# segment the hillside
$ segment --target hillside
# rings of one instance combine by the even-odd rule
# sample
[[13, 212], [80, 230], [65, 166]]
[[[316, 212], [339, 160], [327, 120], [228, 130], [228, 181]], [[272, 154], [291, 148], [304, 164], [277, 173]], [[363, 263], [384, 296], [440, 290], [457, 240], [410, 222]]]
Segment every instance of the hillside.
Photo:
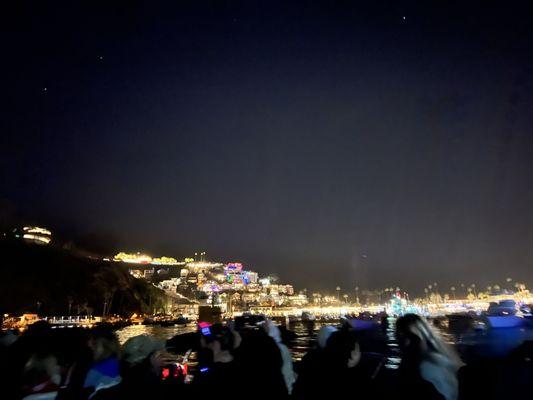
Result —
[[107, 310], [106, 314], [119, 314], [127, 316], [133, 313], [149, 312], [151, 306], [157, 308], [164, 300], [163, 292], [144, 281], [133, 278], [123, 265], [76, 256], [71, 252], [50, 246], [39, 246], [11, 240], [0, 240], [0, 313], [38, 312], [43, 315], [67, 315], [70, 307], [71, 315], [89, 313], [102, 316], [105, 306]]

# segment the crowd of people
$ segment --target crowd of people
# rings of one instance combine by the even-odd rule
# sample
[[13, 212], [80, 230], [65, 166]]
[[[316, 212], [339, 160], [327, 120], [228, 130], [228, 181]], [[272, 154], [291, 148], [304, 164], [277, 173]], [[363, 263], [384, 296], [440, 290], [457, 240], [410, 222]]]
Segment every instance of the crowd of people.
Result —
[[[91, 399], [95, 400], [181, 398], [189, 396], [246, 398], [309, 399], [350, 395], [356, 398], [376, 398], [443, 399], [448, 400], [480, 398], [480, 392], [487, 398], [499, 398], [499, 392], [520, 394], [529, 387], [532, 370], [531, 361], [526, 350], [522, 349], [511, 370], [516, 372], [509, 381], [486, 382], [486, 378], [500, 376], [497, 370], [464, 365], [452, 347], [446, 344], [422, 317], [412, 314], [399, 318], [396, 323], [396, 340], [401, 358], [398, 370], [385, 369], [385, 356], [374, 348], [365, 332], [354, 331], [350, 326], [339, 327], [323, 326], [318, 333], [316, 344], [297, 365], [293, 363], [286, 332], [269, 320], [237, 326], [233, 323], [221, 324], [199, 324], [197, 332], [165, 342], [146, 335], [130, 338], [121, 346], [111, 327], [101, 326], [90, 330], [76, 329], [53, 330], [45, 323], [37, 322], [19, 337], [7, 331], [0, 339], [0, 375], [4, 380], [1, 398], [32, 400], [59, 399]], [[167, 363], [169, 352], [180, 348], [196, 354], [195, 366], [188, 371]], [[497, 388], [493, 390], [483, 389], [482, 385]]]

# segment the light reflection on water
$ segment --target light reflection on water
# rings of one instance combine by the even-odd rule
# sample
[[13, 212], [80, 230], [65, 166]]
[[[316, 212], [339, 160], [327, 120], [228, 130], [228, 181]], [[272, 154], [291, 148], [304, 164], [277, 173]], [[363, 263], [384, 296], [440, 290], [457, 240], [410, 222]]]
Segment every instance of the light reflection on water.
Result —
[[[179, 325], [172, 327], [164, 327], [157, 325], [133, 325], [125, 327], [117, 331], [117, 335], [121, 344], [132, 337], [144, 334], [149, 335], [161, 340], [167, 340], [177, 335], [195, 331], [196, 327], [193, 323], [186, 325]], [[316, 339], [318, 331], [324, 326], [336, 324], [321, 322], [315, 322], [311, 324], [298, 322], [287, 327], [297, 335], [292, 343], [291, 350], [294, 362], [300, 361], [305, 354], [312, 348], [316, 347]], [[395, 341], [393, 323], [387, 331], [387, 345], [390, 350], [385, 367], [392, 369], [396, 369], [400, 361], [398, 353], [397, 345]]]
[[164, 327], [157, 325], [131, 325], [121, 329], [116, 332], [120, 343], [123, 344], [127, 340], [132, 337], [145, 334], [165, 341], [177, 335], [195, 331], [196, 328], [194, 324], [190, 324], [186, 325], [178, 325], [171, 327]]
[[[149, 335], [162, 340], [167, 340], [177, 335], [195, 331], [196, 327], [193, 323], [186, 325], [179, 325], [172, 327], [164, 327], [157, 325], [133, 325], [125, 327], [117, 331], [117, 335], [121, 344], [132, 337], [144, 334]], [[317, 322], [311, 325], [302, 323], [291, 324], [289, 328], [294, 332], [297, 336], [293, 343], [291, 350], [295, 361], [299, 361], [308, 350], [315, 346], [317, 332], [322, 326], [331, 325], [331, 324]]]
[[399, 351], [399, 347], [396, 341], [395, 334], [395, 318], [389, 317], [388, 320], [388, 325], [386, 331], [386, 343], [389, 350], [389, 353], [386, 360], [385, 367], [386, 368], [391, 370], [398, 369], [401, 361], [401, 359]]
[[307, 324], [299, 322], [298, 323], [290, 324], [288, 328], [294, 332], [297, 336], [292, 343], [291, 351], [293, 356], [293, 361], [300, 361], [304, 355], [308, 352], [309, 349], [315, 347], [317, 334], [318, 332], [323, 326], [332, 325], [331, 323], [316, 322], [311, 324]]

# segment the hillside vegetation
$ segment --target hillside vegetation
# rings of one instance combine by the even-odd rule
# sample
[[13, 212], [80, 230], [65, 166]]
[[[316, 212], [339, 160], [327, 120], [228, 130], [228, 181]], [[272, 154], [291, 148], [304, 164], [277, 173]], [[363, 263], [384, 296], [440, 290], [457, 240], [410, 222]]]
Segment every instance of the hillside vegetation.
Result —
[[152, 309], [157, 309], [164, 300], [164, 293], [147, 282], [133, 278], [122, 264], [76, 256], [71, 252], [51, 246], [40, 246], [12, 240], [0, 240], [0, 312], [7, 313], [38, 312], [43, 315], [67, 315], [70, 309], [71, 315], [82, 314], [102, 315], [105, 309], [107, 314], [117, 314], [128, 316], [134, 313], [148, 313]]

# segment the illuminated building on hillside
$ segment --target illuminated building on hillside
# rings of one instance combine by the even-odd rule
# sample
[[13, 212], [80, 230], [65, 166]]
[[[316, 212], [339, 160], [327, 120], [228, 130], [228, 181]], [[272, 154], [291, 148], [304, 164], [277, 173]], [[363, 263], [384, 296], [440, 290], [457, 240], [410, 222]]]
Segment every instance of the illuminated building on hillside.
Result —
[[151, 256], [139, 252], [135, 253], [129, 253], [121, 252], [114, 256], [113, 260], [118, 262], [122, 262], [134, 264], [143, 264], [162, 265], [166, 266], [181, 265], [185, 265], [185, 262], [179, 262], [174, 258], [165, 256], [152, 258]]
[[225, 272], [228, 274], [236, 274], [241, 272], [243, 268], [242, 264], [240, 263], [228, 263], [224, 268]]
[[[174, 292], [189, 298], [201, 296], [202, 300], [210, 304], [217, 302], [225, 303], [227, 296], [232, 296], [234, 306], [246, 308], [250, 306], [265, 305], [270, 307], [289, 306], [301, 306], [307, 303], [307, 296], [303, 294], [295, 295], [293, 285], [278, 283], [277, 276], [270, 276], [260, 279], [257, 272], [244, 268], [243, 263], [231, 262], [226, 264], [215, 262], [206, 261], [204, 257], [199, 257], [195, 260], [187, 259], [183, 262], [179, 262], [175, 259], [168, 257], [152, 258], [146, 254], [136, 253], [132, 254], [120, 253], [113, 260], [135, 264], [143, 265], [138, 267], [131, 267], [130, 273], [136, 277], [150, 279], [155, 275], [170, 274], [168, 279], [159, 279], [158, 287], [170, 292]], [[173, 271], [169, 267], [163, 270], [157, 266], [185, 265], [180, 269]]]
[[250, 292], [257, 292], [261, 291], [261, 286], [259, 284], [255, 283], [250, 283], [247, 287], [247, 291]]
[[187, 268], [192, 272], [196, 273], [210, 271], [216, 268], [220, 268], [224, 265], [221, 263], [207, 262], [188, 262], [190, 263], [186, 263]]
[[225, 280], [232, 285], [232, 289], [241, 289], [245, 286], [252, 284], [256, 284], [258, 281], [258, 274], [253, 271], [247, 271], [243, 270], [243, 265], [240, 263], [228, 263], [224, 268]]
[[40, 227], [27, 226], [22, 228], [22, 232], [15, 230], [15, 237], [21, 237], [26, 241], [37, 244], [44, 245], [49, 244], [52, 239], [52, 234], [50, 230]]
[[151, 263], [155, 265], [182, 265], [186, 264], [183, 262], [178, 262], [175, 258], [162, 256], [164, 257], [154, 258], [152, 259]]
[[205, 275], [204, 273], [200, 273], [197, 275], [197, 279], [198, 285], [200, 285], [204, 283], [206, 278], [205, 279]]
[[157, 287], [158, 287], [163, 290], [168, 291], [175, 293], [177, 292], [177, 289], [180, 283], [180, 279], [178, 278], [170, 278], [172, 279], [164, 280], [158, 283]]
[[249, 284], [256, 284], [258, 281], [258, 275], [256, 272], [250, 271], [245, 271]]
[[148, 269], [144, 270], [144, 277], [145, 279], [149, 279], [154, 275], [155, 271], [155, 269]]
[[221, 287], [213, 282], [206, 282], [206, 283], [200, 286], [199, 285], [199, 290], [200, 290], [206, 293], [217, 293], [221, 291]]
[[271, 284], [271, 280], [268, 278], [261, 278], [259, 281], [260, 284], [265, 287], [269, 286]]
[[291, 305], [296, 306], [302, 306], [307, 304], [308, 303], [308, 299], [306, 295], [304, 294], [297, 294], [299, 295], [291, 296], [290, 295], [289, 301]]
[[290, 296], [294, 295], [294, 289], [292, 285], [288, 284], [286, 285], [278, 285], [280, 293], [282, 293]]
[[148, 255], [139, 253], [129, 253], [121, 252], [114, 256], [114, 261], [121, 262], [136, 264], [149, 264], [152, 262], [152, 258]]
[[129, 272], [132, 276], [139, 279], [144, 277], [144, 274], [142, 270], [136, 269], [130, 269]]

